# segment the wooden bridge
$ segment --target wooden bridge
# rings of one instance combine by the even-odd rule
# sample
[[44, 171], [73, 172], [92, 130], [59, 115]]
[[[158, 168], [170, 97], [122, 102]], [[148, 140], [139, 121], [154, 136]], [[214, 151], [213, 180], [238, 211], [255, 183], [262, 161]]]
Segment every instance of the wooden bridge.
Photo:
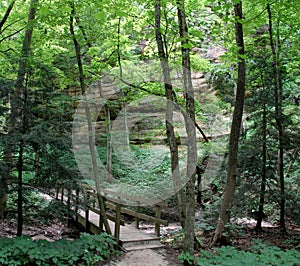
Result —
[[[126, 251], [155, 248], [160, 248], [164, 246], [160, 243], [160, 225], [166, 225], [169, 223], [165, 220], [161, 219], [161, 208], [165, 205], [164, 201], [155, 205], [155, 216], [146, 215], [140, 212], [141, 206], [146, 204], [145, 200], [141, 197], [133, 197], [118, 194], [117, 198], [111, 196], [112, 191], [102, 191], [101, 196], [105, 203], [106, 215], [110, 229], [118, 245], [122, 247]], [[81, 191], [77, 190], [71, 192], [64, 189], [57, 191], [57, 198], [64, 202], [68, 207], [68, 218], [72, 218], [84, 227], [86, 231], [96, 234], [98, 234], [104, 231], [103, 217], [101, 217], [101, 212], [97, 200], [97, 194], [94, 188], [85, 186]], [[155, 235], [146, 234], [146, 233], [139, 229], [140, 219], [155, 224]], [[122, 215], [130, 216], [135, 218], [134, 226], [126, 223], [122, 218]], [[135, 201], [135, 208], [133, 209], [126, 207], [127, 200]]]

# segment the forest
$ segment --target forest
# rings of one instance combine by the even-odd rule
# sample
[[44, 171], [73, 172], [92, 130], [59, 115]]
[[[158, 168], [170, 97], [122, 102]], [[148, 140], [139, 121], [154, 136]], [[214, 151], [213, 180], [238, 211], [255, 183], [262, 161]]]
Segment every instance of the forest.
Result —
[[[145, 255], [134, 250], [130, 251], [139, 256], [138, 261], [121, 264], [126, 257], [125, 241], [122, 237], [123, 227], [136, 227], [146, 235], [149, 230], [156, 235], [162, 251], [151, 251], [158, 258], [164, 253], [164, 265], [300, 265], [300, 27], [300, 2], [296, 0], [197, 0], [114, 1], [4, 0], [0, 2], [0, 265], [155, 265], [154, 261], [147, 263]], [[94, 226], [90, 220], [92, 213], [99, 218]]]

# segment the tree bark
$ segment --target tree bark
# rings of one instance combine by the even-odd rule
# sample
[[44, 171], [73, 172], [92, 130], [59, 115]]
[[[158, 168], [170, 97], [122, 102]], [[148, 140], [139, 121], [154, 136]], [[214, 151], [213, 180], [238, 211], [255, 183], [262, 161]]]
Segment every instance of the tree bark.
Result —
[[[273, 27], [272, 14], [270, 4], [267, 4], [267, 8], [269, 23], [269, 36], [270, 46], [272, 51], [273, 61], [273, 68], [274, 90], [275, 112], [275, 116], [278, 133], [278, 171], [280, 187], [280, 227], [282, 232], [286, 234], [285, 217], [285, 190], [284, 169], [284, 152], [283, 145], [284, 141], [283, 136], [282, 113], [282, 82], [280, 73], [279, 58], [279, 54], [278, 49], [276, 52], [276, 46], [273, 39]], [[277, 36], [277, 42], [279, 43], [279, 36]], [[277, 47], [279, 50], [279, 45]]]
[[166, 128], [168, 141], [170, 149], [171, 157], [171, 167], [172, 175], [174, 186], [174, 190], [179, 192], [176, 192], [176, 196], [181, 226], [184, 228], [186, 215], [185, 209], [185, 196], [183, 191], [181, 188], [180, 173], [179, 164], [178, 147], [175, 134], [173, 122], [174, 102], [174, 98], [173, 89], [171, 81], [170, 69], [161, 31], [161, 0], [156, 0], [155, 11], [155, 31], [156, 39], [158, 50], [159, 57], [163, 73], [165, 92], [167, 100], [166, 117]]
[[188, 29], [185, 12], [184, 0], [176, 0], [177, 6], [179, 27], [179, 31], [181, 39], [182, 39], [181, 44], [182, 61], [184, 89], [186, 105], [186, 109], [188, 117], [185, 120], [186, 124], [186, 128], [188, 139], [188, 143], [187, 166], [186, 175], [190, 178], [186, 186], [186, 213], [185, 228], [184, 251], [194, 255], [194, 245], [195, 233], [194, 229], [195, 223], [195, 178], [197, 162], [197, 148], [195, 124], [194, 91], [191, 78], [190, 53], [188, 38]]
[[30, 8], [29, 10], [27, 27], [23, 43], [21, 58], [20, 57], [19, 64], [18, 75], [16, 83], [16, 93], [17, 97], [21, 97], [24, 91], [24, 85], [25, 77], [26, 73], [28, 70], [27, 60], [30, 54], [32, 36], [33, 32], [33, 28], [31, 24], [31, 23], [35, 18], [36, 11], [36, 7], [38, 3], [38, 0], [31, 0], [30, 4]]
[[230, 216], [230, 210], [234, 195], [236, 184], [236, 173], [238, 154], [238, 147], [241, 128], [242, 119], [244, 103], [245, 91], [245, 81], [246, 75], [245, 71], [246, 69], [244, 56], [245, 52], [244, 46], [243, 27], [241, 20], [243, 20], [242, 3], [241, 1], [238, 3], [234, 3], [234, 12], [237, 19], [235, 26], [236, 43], [239, 49], [238, 52], [238, 71], [237, 90], [234, 109], [230, 135], [229, 148], [228, 162], [227, 175], [227, 180], [225, 190], [223, 197], [220, 211], [216, 229], [209, 244], [210, 247], [214, 246], [221, 236], [225, 225], [228, 221]]
[[266, 134], [267, 128], [266, 104], [267, 103], [264, 103], [263, 108], [262, 130], [262, 173], [261, 182], [260, 197], [258, 213], [257, 221], [255, 229], [257, 231], [263, 231], [262, 227], [263, 213], [265, 199], [266, 183], [266, 178], [267, 172], [266, 168], [267, 158], [267, 138]]
[[17, 205], [17, 236], [21, 236], [22, 235], [23, 227], [23, 158], [24, 146], [24, 142], [21, 138], [19, 145], [18, 166], [17, 164], [18, 174], [18, 181], [17, 192], [18, 196]]
[[202, 175], [204, 174], [205, 170], [207, 167], [208, 162], [209, 158], [209, 156], [205, 156], [202, 160], [200, 165], [197, 165], [196, 169], [197, 183], [197, 193], [196, 201], [201, 208], [204, 209], [205, 207], [202, 200]]
[[[26, 75], [29, 72], [28, 59], [30, 55], [33, 31], [32, 22], [35, 19], [36, 9], [38, 2], [37, 0], [31, 0], [30, 5], [28, 16], [27, 27], [24, 38], [22, 50], [21, 55], [19, 62], [18, 74], [16, 84], [14, 100], [12, 102], [12, 126], [16, 128], [17, 124], [21, 123], [22, 132], [21, 133], [21, 139], [19, 143], [18, 167], [18, 213], [17, 236], [21, 236], [23, 228], [23, 156], [24, 142], [22, 137], [26, 132], [26, 110], [25, 110], [27, 98], [27, 89], [24, 84]], [[18, 121], [17, 117], [22, 118]]]
[[109, 174], [109, 176], [105, 178], [110, 178], [110, 174], [112, 173], [112, 147], [111, 124], [111, 117], [109, 108], [106, 109], [107, 123], [107, 157], [107, 170]]
[[87, 100], [85, 96], [85, 88], [84, 75], [80, 51], [81, 49], [76, 37], [74, 29], [74, 18], [76, 14], [75, 5], [73, 2], [69, 2], [71, 7], [70, 24], [70, 32], [73, 40], [77, 61], [79, 72], [79, 79], [80, 83], [81, 93], [84, 98], [86, 115], [87, 119], [88, 131], [89, 132], [88, 137], [89, 148], [91, 156], [93, 169], [93, 174], [96, 187], [98, 202], [105, 229], [108, 234], [111, 234], [111, 230], [108, 222], [105, 210], [105, 204], [103, 199], [101, 195], [101, 191], [100, 180], [97, 164], [97, 158], [95, 150], [95, 137], [94, 130], [92, 124], [90, 108]]
[[21, 114], [20, 114], [22, 118], [21, 121], [21, 127], [22, 129], [21, 134], [21, 138], [19, 142], [19, 148], [18, 163], [17, 167], [18, 173], [18, 187], [17, 191], [18, 195], [18, 199], [17, 203], [18, 209], [17, 214], [18, 212], [17, 227], [17, 236], [21, 236], [22, 235], [23, 227], [23, 181], [24, 155], [24, 141], [23, 137], [26, 133], [26, 128], [28, 123], [27, 116], [26, 111], [27, 113], [27, 84], [24, 90], [24, 100], [23, 98], [24, 103], [22, 107], [21, 108]]

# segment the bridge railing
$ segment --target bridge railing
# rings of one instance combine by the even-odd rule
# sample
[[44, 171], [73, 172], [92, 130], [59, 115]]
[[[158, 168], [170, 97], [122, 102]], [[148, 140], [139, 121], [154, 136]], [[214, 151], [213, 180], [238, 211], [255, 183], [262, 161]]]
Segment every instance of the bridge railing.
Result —
[[[114, 230], [113, 234], [118, 244], [120, 241], [120, 227], [125, 225], [125, 221], [121, 218], [123, 214], [128, 215], [135, 218], [135, 225], [137, 229], [139, 229], [141, 220], [156, 224], [155, 225], [155, 234], [158, 238], [160, 235], [160, 225], [169, 225], [166, 220], [161, 219], [161, 210], [167, 204], [163, 201], [154, 205], [155, 211], [155, 215], [153, 216], [141, 213], [141, 207], [146, 205], [147, 201], [142, 197], [126, 195], [121, 193], [105, 190], [101, 190], [101, 196], [105, 203], [106, 213], [106, 217], [114, 223]], [[103, 231], [103, 217], [101, 217], [101, 212], [97, 200], [97, 192], [92, 186], [83, 185], [81, 190], [78, 189], [71, 192], [64, 189], [61, 190], [59, 199], [65, 202], [69, 209], [73, 206], [75, 217], [74, 216], [76, 222], [81, 222], [87, 231], [91, 231], [94, 233], [98, 233]], [[89, 214], [91, 211], [99, 215], [99, 223], [95, 229], [89, 220]], [[79, 215], [80, 210], [85, 211], [85, 221], [82, 221], [83, 218]], [[127, 208], [128, 202], [131, 202], [134, 209]], [[79, 203], [84, 201], [84, 205]]]

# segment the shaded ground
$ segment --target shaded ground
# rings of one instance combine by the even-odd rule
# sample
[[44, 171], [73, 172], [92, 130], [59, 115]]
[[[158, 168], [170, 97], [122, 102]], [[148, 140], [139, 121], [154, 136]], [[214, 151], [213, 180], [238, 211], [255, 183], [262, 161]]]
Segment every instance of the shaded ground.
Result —
[[[166, 227], [161, 227], [162, 241], [166, 247], [161, 249], [153, 250], [149, 249], [125, 253], [119, 257], [114, 257], [108, 262], [98, 265], [111, 266], [177, 266], [181, 265], [179, 262], [178, 257], [182, 251], [183, 241], [183, 236], [181, 228], [178, 223], [171, 223]], [[225, 231], [225, 235], [228, 239], [228, 243], [222, 243], [222, 245], [231, 245], [240, 250], [248, 250], [255, 239], [259, 239], [264, 242], [270, 243], [284, 249], [290, 249], [295, 248], [300, 250], [300, 228], [292, 225], [288, 225], [287, 235], [282, 235], [278, 226], [270, 223], [265, 223], [264, 232], [258, 233], [254, 230], [255, 221], [250, 218], [245, 218], [235, 221], [240, 225], [230, 225], [230, 231]], [[48, 241], [53, 241], [61, 239], [73, 240], [79, 237], [81, 230], [73, 225], [69, 228], [63, 223], [59, 221], [53, 221], [47, 225], [38, 223], [30, 226], [24, 226], [24, 235], [28, 235], [33, 239], [44, 239]], [[11, 238], [15, 237], [16, 229], [15, 223], [8, 221], [1, 221], [0, 226], [0, 237], [4, 237]], [[206, 230], [206, 228], [198, 228], [196, 234], [201, 244], [201, 249], [205, 249], [208, 242], [214, 230]], [[154, 233], [154, 225], [141, 222], [140, 228], [147, 233]]]
[[[230, 225], [230, 230], [226, 229], [224, 230], [223, 235], [224, 237], [221, 238], [221, 243], [217, 243], [217, 246], [227, 246], [225, 245], [233, 246], [240, 250], [248, 250], [251, 245], [257, 240], [276, 246], [284, 250], [289, 249], [296, 249], [300, 251], [300, 228], [292, 225], [287, 226], [287, 234], [282, 234], [279, 227], [275, 225], [271, 227], [268, 223], [267, 226], [263, 228], [263, 232], [257, 232], [254, 226], [249, 225], [245, 226], [239, 225]], [[183, 233], [179, 230], [174, 229], [165, 235], [163, 242], [170, 248], [177, 250], [182, 250], [183, 244]], [[201, 246], [198, 248], [202, 249], [206, 249], [209, 242], [213, 234], [214, 230], [208, 230], [206, 231], [200, 228], [196, 229], [196, 235], [199, 242]]]
[[[56, 240], [62, 239], [73, 240], [78, 238], [81, 232], [80, 228], [71, 223], [69, 228], [63, 223], [59, 221], [54, 221], [48, 224], [41, 224], [41, 223], [30, 225], [24, 225], [23, 230], [23, 235], [30, 236], [33, 240], [42, 239], [52, 242]], [[16, 235], [16, 225], [12, 222], [4, 220], [0, 222], [0, 237], [10, 238], [14, 238]]]

